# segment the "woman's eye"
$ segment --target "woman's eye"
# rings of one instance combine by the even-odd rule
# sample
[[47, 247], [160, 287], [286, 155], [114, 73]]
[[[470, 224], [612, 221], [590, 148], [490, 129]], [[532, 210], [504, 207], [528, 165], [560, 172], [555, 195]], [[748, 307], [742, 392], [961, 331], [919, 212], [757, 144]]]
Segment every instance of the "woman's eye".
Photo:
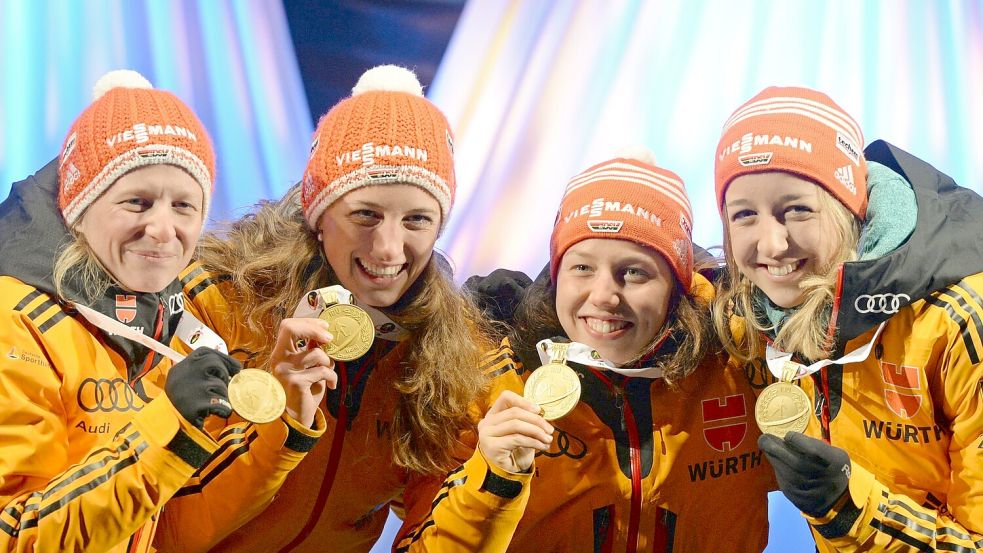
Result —
[[374, 211], [366, 209], [359, 210], [356, 210], [351, 213], [351, 217], [357, 224], [375, 224], [381, 218], [380, 214]]
[[747, 219], [756, 215], [755, 211], [748, 209], [736, 211], [731, 217], [731, 221], [736, 222]]
[[410, 226], [418, 228], [425, 228], [430, 226], [435, 222], [430, 216], [422, 214], [414, 214], [407, 216], [404, 220]]
[[807, 215], [813, 213], [813, 209], [808, 206], [802, 205], [793, 205], [786, 208], [785, 213], [791, 215]]
[[152, 202], [148, 200], [141, 198], [130, 198], [121, 202], [128, 206], [142, 210], [148, 209], [152, 206]]
[[648, 277], [648, 273], [640, 268], [634, 267], [629, 267], [624, 270], [624, 275], [627, 280], [634, 281], [638, 281], [646, 279]]

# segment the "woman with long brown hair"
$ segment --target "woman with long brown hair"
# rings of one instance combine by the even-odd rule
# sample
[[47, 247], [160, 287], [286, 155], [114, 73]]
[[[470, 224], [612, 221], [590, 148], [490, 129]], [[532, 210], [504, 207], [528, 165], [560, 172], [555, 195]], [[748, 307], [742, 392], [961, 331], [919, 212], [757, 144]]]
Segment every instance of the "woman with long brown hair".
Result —
[[[454, 288], [446, 261], [433, 248], [449, 217], [455, 190], [452, 135], [444, 115], [422, 96], [422, 87], [410, 71], [390, 65], [366, 71], [350, 96], [337, 104], [319, 121], [303, 182], [278, 201], [265, 203], [220, 234], [205, 237], [199, 250], [200, 264], [188, 268], [183, 278], [191, 308], [229, 343], [231, 352], [247, 366], [327, 366], [338, 374], [323, 404], [329, 416], [327, 433], [280, 490], [278, 499], [253, 521], [215, 545], [216, 551], [366, 551], [376, 542], [391, 507], [398, 509], [406, 502], [402, 492], [417, 478], [440, 478], [472, 456], [462, 470], [475, 474], [449, 494], [492, 494], [481, 487], [489, 472], [475, 450], [474, 425], [488, 407], [484, 399], [494, 390], [520, 386], [506, 348], [500, 348], [475, 305]], [[295, 315], [325, 302], [353, 303], [369, 312], [371, 349], [360, 357], [344, 361], [330, 357], [321, 346], [360, 339], [356, 330], [334, 324], [322, 338], [295, 342], [288, 357], [273, 356], [277, 327], [321, 323]], [[496, 497], [502, 505], [524, 501], [524, 497]]]

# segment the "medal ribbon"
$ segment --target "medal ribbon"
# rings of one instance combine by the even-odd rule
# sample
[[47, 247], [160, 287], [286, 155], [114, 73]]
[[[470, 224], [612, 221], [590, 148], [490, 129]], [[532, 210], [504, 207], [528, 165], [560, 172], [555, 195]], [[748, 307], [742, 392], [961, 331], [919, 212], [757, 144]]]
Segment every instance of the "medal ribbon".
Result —
[[356, 306], [365, 311], [372, 320], [376, 337], [390, 341], [401, 341], [409, 337], [409, 332], [399, 325], [378, 309], [359, 303], [350, 291], [339, 285], [333, 285], [308, 292], [299, 302], [292, 317], [307, 318], [318, 318], [326, 307], [337, 304], [348, 304]]
[[[166, 345], [159, 342], [100, 312], [81, 304], [75, 303], [74, 307], [85, 319], [95, 326], [109, 333], [123, 337], [138, 343], [170, 359], [176, 363], [182, 361], [185, 356]], [[179, 322], [176, 334], [189, 348], [210, 347], [223, 353], [227, 353], [227, 347], [224, 341], [213, 331], [188, 312], [184, 312]], [[199, 338], [192, 339], [196, 332]]]
[[887, 321], [880, 324], [870, 341], [838, 359], [832, 360], [827, 359], [818, 361], [808, 366], [792, 361], [792, 353], [787, 353], [773, 347], [769, 344], [766, 349], [766, 359], [769, 370], [775, 377], [783, 381], [788, 382], [810, 375], [831, 364], [838, 364], [842, 365], [865, 361], [869, 355]]
[[[618, 373], [626, 376], [656, 379], [662, 377], [662, 369], [655, 367], [629, 368], [620, 367], [602, 358], [598, 352], [589, 346], [578, 342], [556, 343], [548, 338], [537, 343], [537, 351], [542, 363], [561, 362], [552, 360], [558, 356], [576, 363]], [[566, 353], [557, 352], [558, 346], [566, 346]]]

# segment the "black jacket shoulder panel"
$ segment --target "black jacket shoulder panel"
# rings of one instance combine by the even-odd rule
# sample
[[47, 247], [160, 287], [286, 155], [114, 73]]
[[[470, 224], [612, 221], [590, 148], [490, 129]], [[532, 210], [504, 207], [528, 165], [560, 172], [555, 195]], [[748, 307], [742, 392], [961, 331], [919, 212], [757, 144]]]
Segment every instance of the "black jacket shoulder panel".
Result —
[[913, 186], [917, 205], [917, 218], [915, 228], [908, 240], [892, 252], [880, 258], [846, 263], [843, 268], [836, 319], [835, 355], [841, 355], [847, 342], [889, 318], [902, 307], [958, 282], [967, 276], [983, 271], [983, 198], [972, 190], [957, 185], [954, 180], [928, 163], [882, 140], [870, 144], [865, 150], [866, 159], [885, 165], [901, 175]]

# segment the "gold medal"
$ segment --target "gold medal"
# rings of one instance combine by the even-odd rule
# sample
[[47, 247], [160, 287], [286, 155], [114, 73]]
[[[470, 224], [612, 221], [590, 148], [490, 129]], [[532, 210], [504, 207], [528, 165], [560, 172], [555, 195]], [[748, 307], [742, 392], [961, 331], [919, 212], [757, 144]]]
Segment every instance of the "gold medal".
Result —
[[802, 432], [806, 429], [811, 410], [809, 398], [801, 388], [789, 382], [781, 381], [772, 384], [765, 388], [758, 398], [755, 405], [755, 419], [761, 431], [782, 438], [790, 431]]
[[229, 401], [232, 407], [243, 419], [255, 423], [264, 423], [276, 420], [285, 410], [285, 393], [281, 384], [272, 374], [260, 369], [247, 368], [242, 370], [231, 378], [228, 387]]
[[554, 344], [551, 353], [551, 362], [536, 369], [525, 383], [523, 395], [528, 400], [540, 406], [543, 411], [542, 416], [547, 420], [554, 420], [562, 417], [569, 413], [579, 401], [581, 390], [581, 385], [579, 377], [573, 369], [564, 363], [568, 344]]
[[360, 358], [368, 352], [372, 345], [375, 337], [375, 329], [371, 318], [364, 310], [356, 306], [348, 304], [335, 304], [327, 306], [320, 314], [319, 318], [328, 322], [330, 331], [334, 338], [331, 342], [322, 346], [325, 351], [331, 358], [342, 361], [349, 361]]

